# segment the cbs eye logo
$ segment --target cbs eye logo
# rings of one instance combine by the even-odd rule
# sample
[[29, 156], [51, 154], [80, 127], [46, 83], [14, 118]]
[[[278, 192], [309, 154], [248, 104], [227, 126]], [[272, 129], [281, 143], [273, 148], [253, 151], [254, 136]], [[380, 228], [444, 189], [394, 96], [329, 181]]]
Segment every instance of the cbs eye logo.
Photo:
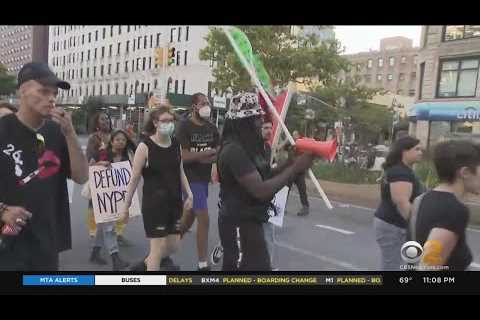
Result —
[[401, 256], [404, 261], [408, 263], [415, 263], [419, 262], [422, 257], [423, 253], [423, 249], [421, 245], [417, 242], [413, 241], [409, 241], [405, 243], [404, 243], [401, 248]]

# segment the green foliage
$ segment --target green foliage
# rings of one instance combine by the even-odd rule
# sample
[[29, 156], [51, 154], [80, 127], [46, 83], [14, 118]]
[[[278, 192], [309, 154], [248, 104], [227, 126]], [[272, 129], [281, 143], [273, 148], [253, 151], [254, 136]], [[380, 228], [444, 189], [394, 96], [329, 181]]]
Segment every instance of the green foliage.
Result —
[[[328, 81], [334, 78], [337, 73], [348, 64], [347, 60], [340, 56], [341, 51], [339, 42], [335, 40], [319, 43], [319, 39], [313, 35], [306, 36], [292, 34], [290, 26], [237, 26], [240, 30], [244, 32], [251, 44], [254, 53], [262, 62], [274, 86], [285, 87], [290, 81], [294, 81], [311, 84], [315, 77], [321, 82]], [[251, 88], [252, 82], [248, 74], [241, 64], [223, 31], [213, 26], [206, 38], [208, 46], [200, 51], [200, 60], [211, 60], [217, 62], [212, 72], [215, 78], [214, 87], [225, 93], [229, 88], [234, 92]]]
[[415, 173], [417, 176], [422, 182], [427, 189], [431, 189], [437, 186], [439, 182], [439, 181], [433, 162], [430, 160], [425, 160], [416, 164], [414, 169]]
[[363, 169], [352, 167], [348, 167], [338, 162], [332, 164], [325, 162], [317, 162], [312, 168], [315, 175], [318, 179], [342, 183], [361, 184], [375, 184], [381, 173], [379, 172], [374, 172]]
[[15, 93], [16, 89], [16, 84], [17, 84], [15, 76], [12, 76], [7, 73], [7, 69], [4, 65], [0, 64], [0, 95], [9, 95]]

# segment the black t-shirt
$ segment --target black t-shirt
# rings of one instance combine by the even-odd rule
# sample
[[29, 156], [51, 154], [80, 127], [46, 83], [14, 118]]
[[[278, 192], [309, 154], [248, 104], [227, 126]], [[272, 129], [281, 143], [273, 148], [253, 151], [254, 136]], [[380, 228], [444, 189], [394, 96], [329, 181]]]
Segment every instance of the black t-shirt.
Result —
[[466, 230], [468, 223], [470, 214], [468, 208], [456, 198], [454, 194], [447, 192], [431, 191], [424, 195], [419, 207], [416, 224], [416, 241], [423, 246], [428, 238], [430, 233], [433, 228], [440, 228], [448, 230], [455, 233], [459, 237], [458, 241], [451, 254], [446, 264], [450, 271], [461, 271], [466, 269], [472, 261], [472, 254], [466, 242]]
[[412, 194], [410, 198], [411, 203], [416, 197], [424, 192], [424, 188], [423, 187], [411, 168], [403, 164], [398, 164], [387, 169], [384, 173], [384, 178], [380, 186], [381, 192], [381, 202], [379, 207], [375, 213], [375, 217], [393, 225], [403, 228], [407, 228], [407, 223], [396, 207], [392, 200], [390, 190], [390, 183], [399, 182], [408, 182], [412, 183]]
[[[212, 123], [208, 122], [201, 126], [194, 123], [189, 119], [184, 119], [186, 120], [179, 121], [176, 136], [183, 149], [187, 149], [191, 152], [201, 152], [217, 148], [219, 141], [219, 134], [217, 128]], [[184, 170], [189, 182], [210, 182], [211, 176], [212, 164], [205, 164], [198, 162], [191, 162], [189, 163], [184, 163]]]
[[268, 179], [270, 174], [270, 165], [266, 158], [261, 155], [257, 155], [256, 161], [252, 161], [248, 156], [242, 146], [234, 142], [226, 142], [220, 152], [217, 163], [220, 181], [220, 209], [219, 214], [239, 219], [252, 219], [258, 221], [263, 221], [268, 220], [268, 210], [270, 201], [261, 201], [254, 197], [238, 182], [238, 178], [258, 170], [264, 180]]
[[3, 117], [0, 122], [0, 201], [12, 206], [22, 206], [32, 213], [32, 219], [19, 235], [15, 237], [15, 241], [36, 242], [47, 252], [60, 252], [71, 248], [71, 230], [67, 183], [67, 179], [70, 175], [70, 162], [66, 140], [58, 125], [51, 121], [46, 121], [44, 126], [37, 132], [43, 136], [45, 143], [44, 147], [38, 142], [37, 133], [20, 122], [14, 114]]

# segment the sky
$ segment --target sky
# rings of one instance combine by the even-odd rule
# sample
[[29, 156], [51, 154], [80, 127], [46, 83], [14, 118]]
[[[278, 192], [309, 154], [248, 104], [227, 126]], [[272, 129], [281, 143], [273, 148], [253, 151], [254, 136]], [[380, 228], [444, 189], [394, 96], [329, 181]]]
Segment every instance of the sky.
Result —
[[346, 48], [345, 54], [349, 54], [368, 51], [370, 49], [379, 51], [380, 39], [387, 37], [398, 36], [404, 36], [413, 40], [413, 46], [419, 46], [421, 31], [421, 26], [367, 26], [364, 25], [360, 26], [335, 26], [335, 36]]

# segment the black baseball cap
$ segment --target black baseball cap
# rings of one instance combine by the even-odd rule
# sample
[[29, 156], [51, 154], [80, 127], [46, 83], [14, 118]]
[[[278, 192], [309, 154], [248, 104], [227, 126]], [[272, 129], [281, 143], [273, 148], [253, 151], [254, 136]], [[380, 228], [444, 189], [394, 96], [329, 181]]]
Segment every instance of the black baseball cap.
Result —
[[18, 80], [17, 89], [22, 84], [27, 81], [34, 80], [44, 85], [47, 85], [57, 87], [61, 89], [68, 90], [71, 88], [69, 83], [58, 78], [50, 69], [46, 63], [36, 62], [31, 62], [24, 65], [18, 74]]

